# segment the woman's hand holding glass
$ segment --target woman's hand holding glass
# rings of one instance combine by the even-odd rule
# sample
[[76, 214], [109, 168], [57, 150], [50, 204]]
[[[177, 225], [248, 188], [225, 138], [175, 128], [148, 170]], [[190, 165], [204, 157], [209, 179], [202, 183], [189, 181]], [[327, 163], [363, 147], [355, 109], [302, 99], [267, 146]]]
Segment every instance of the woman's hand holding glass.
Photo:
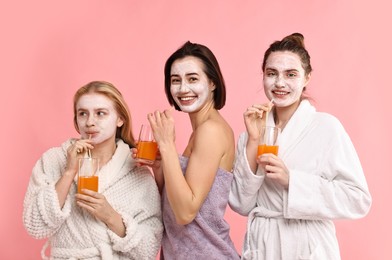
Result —
[[158, 149], [156, 157], [153, 163], [151, 164], [147, 164], [143, 163], [143, 161], [138, 158], [137, 157], [138, 150], [135, 146], [135, 148], [131, 148], [131, 154], [137, 164], [137, 166], [141, 166], [146, 165], [152, 168], [154, 172], [157, 170], [159, 170], [161, 165], [161, 156], [159, 150], [160, 149]]
[[97, 192], [86, 189], [82, 189], [83, 193], [75, 195], [76, 199], [76, 202], [79, 207], [83, 208], [89, 212], [93, 216], [104, 223], [114, 232], [121, 237], [125, 237], [125, 227], [122, 221], [116, 221], [116, 219], [121, 219], [121, 215], [111, 206], [104, 195]]
[[257, 164], [261, 167], [265, 174], [266, 178], [268, 178], [276, 182], [281, 185], [286, 189], [288, 189], [289, 183], [289, 171], [284, 162], [277, 156], [271, 153], [267, 153], [262, 155], [257, 158]]
[[139, 167], [145, 165], [149, 166], [152, 169], [154, 177], [158, 185], [159, 190], [160, 192], [162, 191], [163, 181], [163, 174], [161, 166], [161, 155], [159, 149], [158, 149], [155, 160], [154, 161], [152, 164], [145, 164], [141, 159], [137, 158], [137, 154], [138, 152], [137, 148], [131, 148], [131, 154], [135, 161], [137, 166]]
[[101, 221], [105, 223], [107, 223], [112, 215], [116, 212], [108, 202], [105, 196], [97, 192], [91, 190], [85, 189], [83, 189], [83, 193], [75, 195], [77, 204], [81, 207], [85, 209], [92, 215]]

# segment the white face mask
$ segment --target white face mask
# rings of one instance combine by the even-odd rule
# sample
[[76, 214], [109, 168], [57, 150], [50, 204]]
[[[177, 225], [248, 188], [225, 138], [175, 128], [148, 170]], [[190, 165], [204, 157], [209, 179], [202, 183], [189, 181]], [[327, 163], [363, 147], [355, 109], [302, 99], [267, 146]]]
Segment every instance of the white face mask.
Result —
[[212, 82], [208, 78], [203, 69], [203, 64], [198, 58], [191, 56], [187, 56], [187, 57], [174, 61], [171, 67], [171, 80], [170, 78], [171, 85], [170, 89], [172, 97], [181, 110], [188, 113], [197, 112], [207, 104], [213, 101], [213, 93], [214, 87]]
[[115, 109], [112, 101], [107, 97], [101, 94], [95, 93], [88, 93], [81, 96], [77, 102], [76, 108], [77, 110], [77, 122], [78, 126], [82, 139], [89, 139], [90, 135], [94, 145], [95, 144], [99, 144], [111, 138], [115, 139], [117, 128], [123, 125], [123, 121], [118, 115]]
[[270, 100], [274, 99], [275, 106], [280, 107], [286, 107], [296, 103], [300, 102], [300, 98], [304, 88], [307, 84], [310, 78], [306, 76], [300, 58], [297, 54], [289, 51], [279, 51], [277, 52], [272, 52], [267, 59], [263, 76], [264, 90], [266, 95]]

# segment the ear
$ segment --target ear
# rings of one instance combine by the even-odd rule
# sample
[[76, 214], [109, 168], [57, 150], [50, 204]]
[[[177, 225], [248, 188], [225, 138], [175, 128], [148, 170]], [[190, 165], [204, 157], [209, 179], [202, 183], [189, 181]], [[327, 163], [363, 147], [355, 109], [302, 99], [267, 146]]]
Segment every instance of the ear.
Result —
[[209, 87], [211, 92], [213, 92], [216, 88], [215, 84], [214, 84], [211, 80], [210, 85]]
[[119, 127], [123, 126], [124, 122], [122, 119], [123, 118], [118, 118], [117, 121], [117, 127]]
[[311, 73], [310, 73], [306, 76], [305, 81], [304, 87], [306, 87], [310, 81], [311, 77]]

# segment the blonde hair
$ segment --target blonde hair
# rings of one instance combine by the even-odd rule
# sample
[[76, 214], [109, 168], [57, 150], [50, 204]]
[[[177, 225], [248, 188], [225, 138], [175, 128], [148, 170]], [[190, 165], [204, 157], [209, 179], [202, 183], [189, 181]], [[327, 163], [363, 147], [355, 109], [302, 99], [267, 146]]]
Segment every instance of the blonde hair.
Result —
[[74, 96], [73, 101], [74, 119], [74, 123], [75, 129], [79, 132], [77, 121], [77, 116], [76, 105], [80, 97], [88, 93], [97, 93], [105, 96], [109, 98], [113, 103], [115, 109], [119, 116], [123, 121], [123, 125], [117, 128], [116, 138], [120, 138], [132, 148], [135, 147], [135, 140], [132, 132], [132, 128], [131, 115], [128, 107], [120, 91], [112, 84], [108, 82], [102, 81], [93, 81], [78, 89]]

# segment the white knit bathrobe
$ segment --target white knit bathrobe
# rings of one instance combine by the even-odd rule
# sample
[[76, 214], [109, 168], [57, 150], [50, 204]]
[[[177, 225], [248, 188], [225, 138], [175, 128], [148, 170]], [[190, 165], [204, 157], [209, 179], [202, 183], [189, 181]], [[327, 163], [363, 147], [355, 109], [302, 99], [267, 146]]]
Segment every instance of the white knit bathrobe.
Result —
[[[261, 168], [257, 170], [256, 175], [251, 171], [246, 156], [247, 133], [241, 134], [238, 142], [234, 174], [229, 201], [231, 208], [242, 215], [248, 216], [247, 231], [243, 246], [242, 259], [269, 260], [314, 259], [329, 260], [340, 259], [340, 255], [333, 219], [355, 219], [365, 216], [371, 207], [371, 198], [358, 156], [350, 139], [340, 122], [334, 117], [328, 114], [316, 112], [315, 108], [307, 100], [303, 100], [279, 137], [279, 155], [289, 170], [289, 186], [288, 191], [264, 176]], [[274, 125], [274, 119], [272, 113], [269, 117], [268, 125]]]
[[[76, 205], [75, 196], [77, 189], [77, 177], [71, 187], [63, 208], [60, 208], [55, 186], [66, 166], [66, 152], [73, 140], [69, 139], [59, 147], [50, 149], [44, 153], [33, 169], [24, 203], [23, 221], [26, 229], [31, 236], [38, 239], [49, 238], [48, 243], [51, 248], [50, 259], [138, 259], [154, 259], [159, 249], [163, 230], [161, 214], [160, 196], [154, 179], [147, 167], [136, 167], [130, 153], [129, 147], [121, 140], [117, 140], [117, 148], [112, 158], [107, 164], [102, 166], [99, 175], [99, 192], [103, 194], [114, 209], [122, 216], [126, 229], [126, 236], [122, 238], [107, 228], [105, 224], [95, 218], [85, 210]], [[40, 254], [45, 258], [46, 245]]]

